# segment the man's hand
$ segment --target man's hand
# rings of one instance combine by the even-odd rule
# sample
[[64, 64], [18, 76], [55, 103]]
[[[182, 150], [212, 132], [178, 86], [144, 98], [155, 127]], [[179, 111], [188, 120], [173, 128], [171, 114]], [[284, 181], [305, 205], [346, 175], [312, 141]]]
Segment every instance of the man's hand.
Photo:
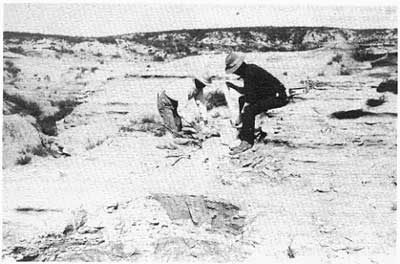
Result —
[[245, 109], [246, 108], [251, 105], [249, 104], [251, 103], [245, 102], [242, 109], [241, 113], [242, 115]]
[[243, 87], [240, 87], [232, 83], [227, 81], [226, 84], [229, 90], [230, 88], [234, 89], [237, 92], [243, 94], [244, 92], [244, 91]]

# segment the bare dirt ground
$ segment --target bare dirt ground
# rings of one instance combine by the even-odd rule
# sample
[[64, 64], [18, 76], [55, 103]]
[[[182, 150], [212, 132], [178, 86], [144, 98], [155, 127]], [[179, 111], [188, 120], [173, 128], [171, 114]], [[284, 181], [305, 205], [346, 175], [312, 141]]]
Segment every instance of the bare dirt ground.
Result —
[[[72, 113], [56, 123], [60, 133], [55, 139], [70, 156], [54, 157], [34, 157], [29, 164], [3, 169], [3, 260], [106, 261], [126, 260], [155, 261], [241, 261], [268, 258], [281, 264], [292, 259], [314, 259], [321, 263], [340, 263], [346, 260], [352, 263], [389, 263], [395, 254], [396, 236], [396, 123], [397, 117], [396, 94], [385, 94], [386, 102], [378, 107], [368, 107], [365, 100], [381, 96], [371, 86], [379, 85], [383, 76], [397, 76], [395, 67], [370, 68], [365, 64], [344, 59], [353, 72], [349, 75], [340, 75], [339, 64], [326, 65], [339, 50], [324, 48], [305, 52], [247, 53], [246, 60], [264, 67], [290, 87], [300, 86], [300, 81], [311, 80], [315, 88], [298, 96], [288, 105], [258, 117], [257, 122], [268, 135], [252, 149], [236, 157], [229, 156], [229, 146], [236, 143], [235, 131], [228, 120], [234, 117], [237, 107], [237, 94], [224, 88], [224, 54], [195, 56], [164, 62], [131, 62], [121, 59], [114, 59], [101, 64], [96, 60], [67, 57], [60, 59], [22, 56], [11, 59], [22, 71], [27, 79], [48, 74], [52, 81], [66, 85], [57, 92], [72, 91], [84, 100]], [[159, 121], [156, 105], [156, 91], [172, 81], [177, 85], [191, 85], [191, 78], [183, 78], [206, 66], [219, 77], [210, 89], [222, 89], [228, 100], [228, 107], [214, 108], [211, 123], [222, 135], [205, 140], [202, 147], [177, 145], [177, 149], [163, 148], [174, 140], [169, 136], [156, 136], [148, 131], [120, 130], [147, 116]], [[331, 116], [333, 112], [363, 109], [367, 115], [358, 118], [340, 119]], [[78, 78], [68, 69], [74, 67], [97, 67], [95, 71], [86, 71]], [[145, 74], [159, 77], [141, 78]]]

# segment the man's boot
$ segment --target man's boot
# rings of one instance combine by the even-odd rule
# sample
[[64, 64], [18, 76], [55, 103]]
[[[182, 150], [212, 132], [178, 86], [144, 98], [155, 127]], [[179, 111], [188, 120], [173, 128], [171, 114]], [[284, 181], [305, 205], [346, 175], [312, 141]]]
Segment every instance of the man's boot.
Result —
[[230, 120], [231, 126], [234, 128], [240, 129], [242, 126], [242, 122], [240, 114], [236, 119], [235, 121]]
[[242, 126], [242, 122], [241, 115], [240, 113], [236, 119], [235, 123], [233, 124], [237, 127], [241, 127]]
[[236, 147], [235, 147], [231, 150], [230, 155], [235, 155], [243, 152], [252, 148], [253, 145], [246, 141], [242, 140], [240, 144]]

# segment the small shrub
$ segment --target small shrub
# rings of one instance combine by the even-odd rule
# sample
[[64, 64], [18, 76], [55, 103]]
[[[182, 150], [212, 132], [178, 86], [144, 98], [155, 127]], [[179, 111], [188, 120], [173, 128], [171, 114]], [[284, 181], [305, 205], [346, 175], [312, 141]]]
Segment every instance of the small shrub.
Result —
[[85, 67], [79, 67], [76, 69], [80, 70], [80, 71], [82, 74], [86, 72], [87, 71], [89, 71], [89, 69]]
[[26, 55], [26, 54], [23, 48], [19, 46], [17, 47], [10, 47], [8, 50], [11, 52], [19, 54]]
[[141, 123], [145, 124], [146, 123], [158, 123], [155, 121], [155, 117], [153, 116], [145, 116], [147, 117], [143, 117], [141, 120]]
[[164, 60], [164, 58], [163, 57], [159, 55], [155, 55], [153, 58], [153, 61], [158, 62], [163, 62]]
[[133, 48], [129, 47], [127, 50], [131, 53], [137, 53], [137, 50]]
[[334, 55], [329, 63], [328, 61], [328, 65], [330, 65], [334, 62], [340, 63], [342, 61], [343, 57], [343, 55], [339, 53], [338, 52], [335, 56]]
[[332, 58], [332, 61], [338, 62], [338, 63], [342, 61], [342, 59], [343, 55], [338, 53], [337, 55]]
[[47, 49], [52, 50], [58, 53], [65, 54], [72, 54], [75, 52], [72, 50], [68, 49], [64, 47], [61, 47], [61, 49], [58, 49], [52, 46]]
[[352, 54], [351, 55], [354, 60], [359, 61], [364, 61], [364, 53], [361, 49], [357, 48], [356, 48], [352, 50]]
[[58, 112], [55, 116], [56, 119], [59, 120], [70, 114], [74, 109], [77, 105], [82, 104], [74, 98], [68, 98], [64, 99], [55, 101], [50, 100], [51, 105], [54, 106], [58, 107], [59, 111]]
[[11, 74], [13, 78], [17, 77], [17, 76], [21, 71], [20, 69], [16, 67], [14, 63], [12, 61], [8, 61], [8, 60], [4, 62], [5, 66], [4, 64], [3, 71], [5, 71]]
[[[74, 51], [69, 49], [67, 49], [63, 47], [62, 47], [60, 51], [62, 54], [74, 54]], [[76, 54], [75, 56], [77, 56]]]
[[78, 67], [76, 68], [79, 72], [76, 74], [75, 79], [81, 79], [86, 71], [89, 71], [89, 69], [85, 67]]
[[295, 253], [293, 249], [292, 250], [291, 246], [288, 246], [287, 253], [288, 257], [291, 258], [295, 258]]
[[91, 67], [90, 71], [91, 69], [91, 73], [96, 73], [94, 72], [100, 68], [97, 67]]
[[346, 67], [343, 65], [341, 65], [340, 71], [340, 75], [351, 75], [351, 71]]
[[101, 57], [104, 55], [102, 53], [99, 52], [92, 54], [97, 57]]
[[24, 153], [22, 156], [17, 159], [16, 164], [19, 165], [25, 165], [31, 162], [32, 158], [32, 157]]
[[120, 127], [119, 132], [125, 133], [128, 132], [137, 132], [135, 131], [144, 132], [149, 132], [158, 137], [165, 135], [166, 131], [165, 127], [158, 121], [156, 121], [156, 119], [154, 115], [148, 115], [150, 116], [145, 116], [134, 120], [130, 120], [130, 124], [126, 125]]
[[130, 132], [139, 131], [133, 127], [129, 125], [124, 125], [119, 128], [119, 132]]
[[114, 58], [118, 59], [116, 58], [121, 58], [121, 55], [119, 54], [115, 54], [110, 57]]
[[86, 151], [91, 150], [103, 144], [108, 138], [107, 136], [106, 138], [100, 139], [93, 141], [92, 142], [89, 138], [88, 141], [88, 142], [86, 146], [85, 147]]
[[31, 152], [33, 152], [31, 153], [37, 156], [44, 157], [48, 155], [48, 153], [45, 147], [41, 146], [33, 149], [32, 150]]

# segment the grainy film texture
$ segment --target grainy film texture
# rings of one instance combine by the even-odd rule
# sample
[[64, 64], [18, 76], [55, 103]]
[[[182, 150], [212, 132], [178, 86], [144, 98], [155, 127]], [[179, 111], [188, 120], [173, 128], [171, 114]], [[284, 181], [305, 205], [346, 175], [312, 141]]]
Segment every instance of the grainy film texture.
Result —
[[215, 262], [273, 260], [277, 263], [307, 259], [320, 263], [394, 263], [396, 243], [396, 199], [397, 45], [397, 6], [306, 6], [186, 4], [4, 4], [3, 59], [2, 260], [8, 261], [94, 261]]

